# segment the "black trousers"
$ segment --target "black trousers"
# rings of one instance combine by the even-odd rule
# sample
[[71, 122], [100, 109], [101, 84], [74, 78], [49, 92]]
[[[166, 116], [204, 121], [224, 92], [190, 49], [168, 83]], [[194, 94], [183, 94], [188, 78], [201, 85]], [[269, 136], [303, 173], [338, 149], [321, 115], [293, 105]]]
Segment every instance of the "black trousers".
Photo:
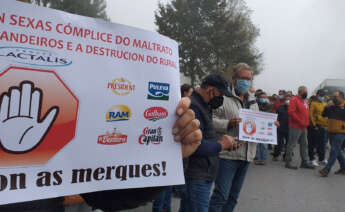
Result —
[[282, 151], [283, 147], [286, 147], [288, 140], [289, 135], [288, 131], [285, 132], [279, 131], [277, 133], [277, 143], [279, 144], [275, 145], [274, 150], [273, 156], [276, 157], [280, 156], [280, 155]]
[[315, 159], [315, 149], [320, 161], [323, 161], [325, 158], [325, 151], [326, 147], [325, 138], [325, 129], [320, 127], [317, 129], [310, 127], [308, 131], [309, 134], [308, 139], [308, 147], [309, 157], [311, 161]]

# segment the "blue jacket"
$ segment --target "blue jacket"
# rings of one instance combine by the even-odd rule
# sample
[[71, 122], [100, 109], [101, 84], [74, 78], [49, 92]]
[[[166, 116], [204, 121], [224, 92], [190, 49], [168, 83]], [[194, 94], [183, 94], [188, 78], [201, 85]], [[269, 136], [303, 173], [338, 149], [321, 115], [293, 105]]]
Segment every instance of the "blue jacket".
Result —
[[198, 148], [188, 159], [188, 165], [185, 173], [186, 179], [201, 180], [213, 182], [215, 178], [217, 173], [218, 165], [218, 154], [221, 150], [221, 146], [217, 140], [216, 131], [213, 125], [212, 116], [212, 111], [209, 105], [204, 100], [200, 94], [196, 92], [194, 92], [191, 97], [191, 108], [195, 113], [195, 117], [199, 120], [203, 138], [201, 144]]

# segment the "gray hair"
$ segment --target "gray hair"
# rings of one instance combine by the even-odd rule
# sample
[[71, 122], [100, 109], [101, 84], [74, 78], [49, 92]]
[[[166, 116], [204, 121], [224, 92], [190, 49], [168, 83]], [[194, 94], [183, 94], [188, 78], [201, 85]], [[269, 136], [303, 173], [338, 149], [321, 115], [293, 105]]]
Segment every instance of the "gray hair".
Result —
[[253, 75], [253, 71], [252, 69], [248, 64], [244, 63], [238, 63], [238, 64], [234, 66], [232, 74], [232, 79], [236, 78], [239, 72], [243, 70], [248, 70], [252, 72]]
[[298, 89], [298, 93], [302, 92], [303, 90], [307, 90], [307, 87], [305, 86], [300, 86]]

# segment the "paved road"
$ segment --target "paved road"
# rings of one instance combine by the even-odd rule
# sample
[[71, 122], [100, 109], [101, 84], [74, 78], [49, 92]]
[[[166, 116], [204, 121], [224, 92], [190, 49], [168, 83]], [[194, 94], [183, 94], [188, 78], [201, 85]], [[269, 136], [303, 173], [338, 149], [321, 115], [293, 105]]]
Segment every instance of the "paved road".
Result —
[[[304, 169], [294, 170], [285, 169], [283, 161], [277, 162], [268, 161], [267, 166], [261, 166], [251, 165], [235, 212], [345, 212], [345, 176], [337, 176], [332, 173], [339, 168], [338, 164], [333, 169], [328, 178], [321, 178], [318, 173], [319, 168], [315, 170], [308, 170]], [[151, 205], [133, 210], [127, 212], [151, 212]], [[177, 212], [179, 204], [178, 199], [173, 199], [172, 212]]]
[[[268, 161], [267, 166], [257, 166], [252, 164], [249, 169], [247, 176], [239, 201], [236, 212], [345, 212], [345, 176], [337, 176], [333, 174], [339, 167], [337, 163], [328, 178], [321, 178], [318, 173], [319, 168], [315, 170], [308, 170], [304, 169], [294, 170], [285, 169], [283, 161], [277, 162]], [[134, 210], [129, 210], [126, 212], [151, 212], [152, 205], [150, 204]], [[174, 198], [172, 202], [172, 212], [178, 212], [179, 200]], [[69, 210], [66, 212], [87, 212], [91, 210], [80, 210]], [[299, 164], [299, 161], [294, 162]]]

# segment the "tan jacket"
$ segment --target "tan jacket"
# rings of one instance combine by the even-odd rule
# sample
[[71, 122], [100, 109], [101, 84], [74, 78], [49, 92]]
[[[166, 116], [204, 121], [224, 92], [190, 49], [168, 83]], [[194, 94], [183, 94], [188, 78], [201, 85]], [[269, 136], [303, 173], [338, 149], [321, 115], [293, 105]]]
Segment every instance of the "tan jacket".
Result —
[[[222, 106], [216, 110], [215, 110], [213, 114], [213, 118], [214, 126], [217, 132], [217, 136], [219, 136], [219, 138], [225, 134], [227, 134], [234, 137], [238, 137], [239, 133], [238, 127], [233, 128], [228, 131], [228, 124], [230, 119], [239, 117], [239, 111], [241, 108], [245, 108], [245, 106], [242, 106], [242, 101], [235, 93], [233, 89], [232, 93], [234, 97], [228, 97], [224, 96], [224, 102]], [[250, 162], [254, 160], [256, 153], [256, 143], [251, 143], [243, 141], [243, 145], [238, 149], [233, 151], [229, 151], [225, 150], [219, 153], [219, 157], [225, 159], [246, 161]], [[255, 104], [251, 104], [249, 109], [258, 111], [259, 109], [257, 103], [253, 103]], [[251, 94], [248, 98], [248, 102], [255, 101], [255, 97]]]

